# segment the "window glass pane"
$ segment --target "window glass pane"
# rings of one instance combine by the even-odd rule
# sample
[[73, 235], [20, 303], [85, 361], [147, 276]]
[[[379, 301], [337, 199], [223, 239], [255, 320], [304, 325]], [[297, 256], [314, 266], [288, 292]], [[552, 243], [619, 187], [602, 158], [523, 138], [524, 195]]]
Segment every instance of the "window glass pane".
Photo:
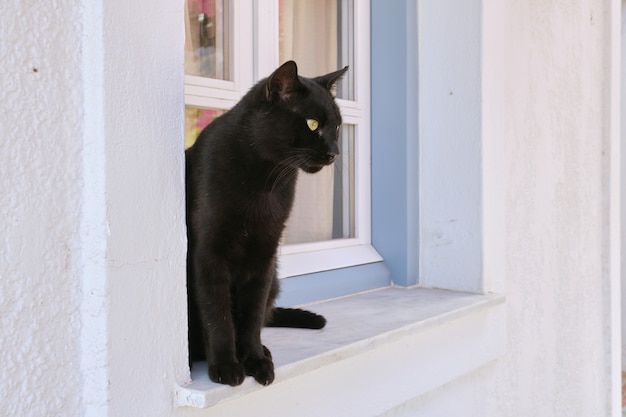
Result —
[[354, 126], [344, 124], [341, 129], [340, 144], [340, 154], [335, 163], [314, 174], [299, 173], [296, 195], [293, 209], [283, 236], [283, 243], [288, 244], [302, 243], [355, 237], [355, 199], [354, 176], [355, 169], [354, 154]]
[[349, 100], [354, 100], [354, 68], [353, 64], [354, 50], [354, 0], [279, 0], [279, 58], [281, 63], [293, 59], [298, 65], [300, 74], [309, 77], [321, 75], [334, 71], [348, 65], [352, 68], [337, 85], [337, 97]]
[[343, 124], [341, 131], [340, 150], [342, 152], [335, 163], [335, 171], [333, 213], [333, 238], [350, 238], [355, 237], [355, 211], [354, 213], [355, 201], [354, 174], [355, 174], [354, 126]]
[[217, 117], [224, 113], [224, 110], [207, 108], [199, 108], [190, 106], [186, 106], [185, 111], [185, 149], [191, 147], [194, 143], [201, 131]]
[[227, 80], [231, 80], [230, 57], [231, 34], [230, 27], [230, 0], [185, 0], [185, 26], [186, 30], [185, 47], [185, 74]]
[[[352, 68], [337, 85], [337, 97], [349, 100], [354, 100], [354, 17], [354, 0], [279, 0], [279, 58], [281, 63], [291, 59], [297, 62], [300, 74], [309, 77], [326, 74], [348, 65]], [[301, 173], [298, 181], [296, 197], [293, 209], [284, 234], [284, 244], [302, 243], [355, 237], [354, 139], [355, 130], [353, 125], [343, 125], [340, 138], [341, 155], [334, 164], [313, 175]]]

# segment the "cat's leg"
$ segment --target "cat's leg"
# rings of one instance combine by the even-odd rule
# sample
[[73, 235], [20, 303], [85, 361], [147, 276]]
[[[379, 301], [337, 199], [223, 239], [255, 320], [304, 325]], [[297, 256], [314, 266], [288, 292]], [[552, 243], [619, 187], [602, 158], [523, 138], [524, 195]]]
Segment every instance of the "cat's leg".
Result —
[[[274, 304], [277, 297], [280, 291], [278, 275], [276, 268], [276, 259], [274, 258], [271, 271], [272, 276], [271, 283], [268, 295], [266, 300], [265, 315], [264, 313], [263, 327], [267, 326], [271, 320], [273, 311], [275, 306]], [[264, 352], [265, 356], [272, 360], [272, 355], [269, 349], [264, 345], [262, 345]]]
[[204, 339], [204, 346], [209, 368], [209, 376], [212, 381], [233, 386], [240, 385], [245, 377], [244, 367], [238, 360], [236, 351], [234, 322], [231, 311], [230, 282], [230, 274], [227, 268], [214, 265], [201, 258], [195, 262], [194, 282], [196, 289], [195, 296]]
[[265, 323], [265, 311], [272, 284], [269, 272], [264, 272], [257, 274], [253, 274], [249, 280], [240, 288], [237, 294], [237, 315], [235, 319], [237, 335], [237, 352], [239, 360], [244, 366], [246, 374], [254, 377], [256, 381], [263, 385], [268, 385], [274, 381], [274, 367], [270, 351], [261, 343], [261, 330]]
[[[272, 317], [272, 313], [274, 309], [275, 305], [275, 301], [280, 291], [278, 276], [277, 272], [275, 266], [272, 272], [273, 275], [269, 292], [266, 302], [266, 310], [264, 326], [267, 326], [271, 321]], [[274, 265], [276, 265], [276, 261], [274, 261]]]

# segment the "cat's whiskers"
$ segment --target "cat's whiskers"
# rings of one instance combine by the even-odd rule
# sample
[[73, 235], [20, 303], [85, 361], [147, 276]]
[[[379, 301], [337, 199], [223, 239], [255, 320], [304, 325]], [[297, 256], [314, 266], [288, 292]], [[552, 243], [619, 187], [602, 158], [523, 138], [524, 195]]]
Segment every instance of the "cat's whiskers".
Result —
[[297, 168], [292, 167], [288, 165], [284, 165], [283, 168], [278, 174], [275, 178], [272, 184], [272, 186], [270, 190], [270, 194], [272, 194], [276, 186], [279, 184], [286, 178], [294, 176], [297, 174]]
[[[306, 165], [314, 166], [318, 165], [308, 149], [292, 149], [287, 156], [283, 160], [276, 164], [268, 176], [267, 181], [274, 177], [272, 185], [270, 189], [270, 194], [272, 194], [276, 186], [289, 175], [296, 175], [299, 166]], [[275, 177], [274, 174], [279, 168], [280, 170]]]
[[345, 161], [341, 158], [337, 158], [334, 162], [333, 164], [333, 168], [335, 172], [337, 175], [350, 177], [350, 165], [349, 163], [345, 164], [343, 162]]
[[266, 189], [269, 181], [273, 178], [272, 184], [270, 188], [269, 194], [271, 195], [277, 185], [284, 179], [292, 175], [296, 175], [298, 169], [292, 165], [299, 160], [298, 156], [294, 155], [286, 158], [282, 161], [274, 166], [270, 172], [266, 180]]

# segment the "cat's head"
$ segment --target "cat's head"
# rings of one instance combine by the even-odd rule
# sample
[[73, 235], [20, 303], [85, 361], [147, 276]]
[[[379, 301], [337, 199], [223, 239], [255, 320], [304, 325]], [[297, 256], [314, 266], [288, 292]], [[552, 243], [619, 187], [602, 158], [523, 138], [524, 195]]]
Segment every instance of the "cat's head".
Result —
[[281, 66], [269, 77], [265, 80], [265, 100], [269, 103], [268, 118], [273, 137], [271, 147], [276, 160], [284, 164], [299, 168], [309, 173], [313, 173], [334, 162], [339, 153], [338, 136], [342, 121], [340, 112], [331, 93], [334, 85], [347, 71], [348, 67], [316, 78], [306, 78], [298, 75], [296, 63], [289, 60]]

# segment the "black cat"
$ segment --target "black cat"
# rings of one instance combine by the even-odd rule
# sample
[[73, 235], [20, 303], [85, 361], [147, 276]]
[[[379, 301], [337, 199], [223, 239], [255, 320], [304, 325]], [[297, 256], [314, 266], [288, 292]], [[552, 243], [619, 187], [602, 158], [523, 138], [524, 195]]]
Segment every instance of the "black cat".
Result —
[[253, 376], [260, 384], [269, 385], [274, 379], [274, 369], [270, 352], [261, 342], [260, 332], [263, 325], [321, 329], [327, 323], [323, 317], [304, 310], [275, 308], [274, 303], [279, 286], [276, 274], [276, 251], [293, 203], [298, 169], [313, 174], [334, 161], [339, 152], [338, 137], [341, 115], [330, 91], [337, 80], [346, 72], [347, 68], [312, 79], [298, 76], [296, 62], [290, 61], [282, 65], [269, 77], [260, 81], [230, 110], [204, 129], [193, 146], [186, 153], [188, 252], [187, 271], [190, 361], [208, 359], [210, 380], [234, 386], [242, 383], [246, 374]]

